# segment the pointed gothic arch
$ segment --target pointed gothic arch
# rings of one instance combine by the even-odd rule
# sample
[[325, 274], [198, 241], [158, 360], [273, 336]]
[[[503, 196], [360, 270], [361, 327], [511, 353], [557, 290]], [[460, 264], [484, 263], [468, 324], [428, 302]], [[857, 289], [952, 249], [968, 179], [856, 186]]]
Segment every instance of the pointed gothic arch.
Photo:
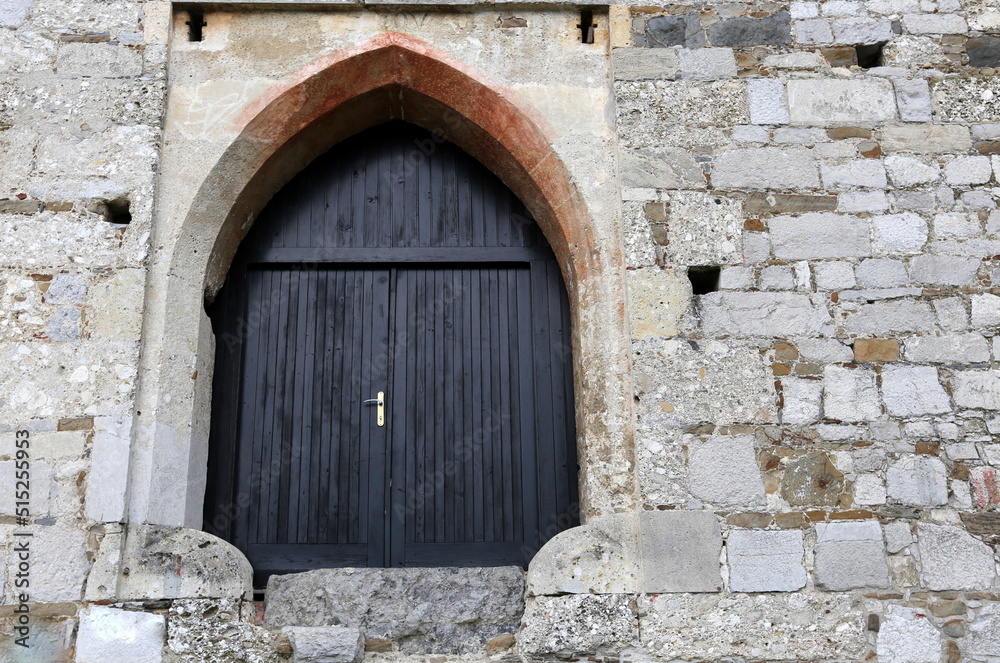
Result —
[[636, 498], [628, 343], [620, 227], [609, 233], [616, 241], [598, 241], [595, 224], [565, 164], [553, 148], [554, 139], [543, 118], [516, 102], [517, 94], [481, 79], [453, 58], [404, 33], [386, 33], [356, 47], [326, 56], [273, 86], [242, 110], [229, 127], [229, 137], [180, 219], [164, 219], [154, 238], [157, 245], [149, 279], [136, 437], [131, 456], [129, 514], [132, 521], [200, 529], [205, 486], [214, 338], [204, 308], [222, 284], [238, 245], [271, 196], [307, 164], [339, 142], [367, 128], [396, 118], [443, 135], [490, 169], [527, 206], [547, 238], [563, 272], [571, 307], [582, 518], [633, 510]]

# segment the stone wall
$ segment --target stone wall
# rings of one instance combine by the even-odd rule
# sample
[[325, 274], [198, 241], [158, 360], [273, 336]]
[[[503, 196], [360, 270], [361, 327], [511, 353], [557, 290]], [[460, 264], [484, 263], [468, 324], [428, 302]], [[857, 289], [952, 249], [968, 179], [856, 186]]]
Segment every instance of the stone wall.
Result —
[[[990, 661], [1000, 658], [1000, 368], [1000, 9], [990, 0], [895, 0], [618, 5], [598, 15], [595, 51], [577, 51], [574, 8], [477, 5], [461, 12], [463, 33], [440, 11], [330, 10], [325, 28], [288, 5], [278, 18], [237, 12], [195, 52], [169, 2], [130, 0], [0, 0], [0, 357], [0, 661], [283, 661], [295, 656], [288, 638], [270, 629], [248, 592], [246, 561], [221, 541], [175, 526], [200, 508], [197, 486], [161, 481], [160, 470], [198, 465], [198, 455], [172, 455], [179, 428], [209, 408], [194, 387], [171, 424], [150, 414], [180, 388], [149, 367], [180, 365], [185, 380], [205, 379], [204, 340], [196, 330], [175, 348], [164, 342], [172, 312], [155, 313], [171, 279], [170, 256], [195, 193], [232, 138], [230, 122], [279, 82], [328, 53], [391, 29], [428, 41], [489, 78], [540, 117], [594, 217], [602, 270], [626, 270], [631, 356], [618, 371], [634, 388], [634, 421], [625, 401], [601, 413], [601, 385], [584, 382], [588, 426], [601, 419], [605, 445], [584, 458], [602, 471], [588, 522], [557, 537], [540, 552], [528, 574], [526, 610], [514, 650], [503, 636], [474, 658], [687, 660]], [[31, 650], [19, 645], [18, 534], [31, 533]], [[31, 524], [17, 523], [15, 497], [18, 430], [31, 439]], [[251, 28], [261, 19], [280, 22], [295, 54], [265, 50]], [[610, 277], [580, 296], [596, 310], [614, 310], [616, 280]], [[412, 650], [383, 638], [369, 641], [369, 658], [404, 659]], [[614, 315], [580, 319], [592, 335], [615, 339]], [[623, 496], [638, 485], [637, 511]], [[622, 201], [607, 201], [618, 177]]]

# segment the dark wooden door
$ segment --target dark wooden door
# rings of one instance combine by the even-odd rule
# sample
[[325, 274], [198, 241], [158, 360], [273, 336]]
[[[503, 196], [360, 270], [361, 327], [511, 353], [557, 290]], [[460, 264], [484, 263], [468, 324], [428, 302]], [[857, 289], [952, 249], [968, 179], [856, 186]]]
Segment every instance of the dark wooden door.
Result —
[[[376, 128], [339, 146], [310, 165], [274, 198], [244, 241], [226, 283], [210, 311], [217, 339], [205, 529], [234, 542], [254, 564], [257, 584], [271, 574], [334, 566], [524, 565], [548, 538], [576, 522], [576, 471], [568, 307], [559, 269], [545, 240], [521, 203], [489, 172], [457, 148], [417, 128], [399, 123]], [[376, 407], [363, 402], [385, 393], [385, 422], [377, 426]]]

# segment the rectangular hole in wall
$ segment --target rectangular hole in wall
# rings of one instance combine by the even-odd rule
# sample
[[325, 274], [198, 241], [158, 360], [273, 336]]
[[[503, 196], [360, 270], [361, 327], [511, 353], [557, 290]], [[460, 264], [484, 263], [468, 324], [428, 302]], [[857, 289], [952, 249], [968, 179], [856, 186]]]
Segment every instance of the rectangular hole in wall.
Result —
[[856, 57], [858, 66], [864, 69], [868, 69], [882, 65], [883, 52], [886, 42], [880, 42], [875, 44], [859, 45], [855, 45]]
[[204, 19], [204, 11], [200, 9], [190, 9], [188, 12], [189, 18], [187, 22], [188, 28], [188, 39], [192, 42], [198, 42], [203, 41], [203, 29], [207, 24]]
[[581, 10], [581, 16], [580, 23], [577, 27], [581, 30], [581, 42], [587, 44], [594, 44], [594, 30], [596, 26], [594, 23], [593, 15], [593, 11], [589, 10]]
[[719, 290], [719, 284], [721, 268], [718, 266], [692, 266], [688, 268], [688, 276], [692, 289], [694, 295], [701, 295]]

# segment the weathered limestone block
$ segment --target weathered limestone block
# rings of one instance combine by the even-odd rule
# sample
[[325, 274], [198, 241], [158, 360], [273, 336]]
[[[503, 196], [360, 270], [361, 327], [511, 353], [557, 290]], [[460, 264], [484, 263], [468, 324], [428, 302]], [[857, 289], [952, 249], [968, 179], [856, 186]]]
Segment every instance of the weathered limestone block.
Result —
[[689, 49], [682, 48], [676, 49], [680, 62], [681, 78], [693, 80], [715, 80], [735, 77], [737, 73], [736, 61], [732, 49], [726, 48], [703, 48]]
[[790, 80], [787, 85], [791, 124], [820, 125], [847, 123], [864, 126], [881, 124], [893, 121], [897, 116], [895, 92], [890, 81], [882, 79], [846, 80], [809, 79], [811, 80]]
[[851, 369], [839, 366], [826, 366], [824, 370], [824, 413], [826, 417], [842, 421], [868, 421], [880, 418], [882, 414], [881, 405], [875, 382], [875, 374], [871, 369], [863, 368]]
[[[119, 577], [118, 598], [124, 600], [175, 598], [237, 598], [252, 591], [252, 567], [242, 553], [231, 544], [205, 532], [183, 528], [173, 528], [153, 526], [139, 526], [129, 531], [123, 556], [130, 572]], [[118, 554], [112, 548], [106, 554]]]
[[973, 295], [971, 299], [972, 305], [971, 323], [973, 327], [986, 327], [1000, 325], [1000, 296], [988, 293], [979, 294]]
[[904, 357], [909, 361], [921, 363], [977, 363], [988, 362], [990, 357], [989, 343], [981, 334], [950, 334], [941, 336], [917, 336], [906, 339], [904, 343]]
[[962, 34], [968, 32], [968, 26], [964, 18], [957, 14], [905, 14], [902, 19], [902, 24], [905, 31], [911, 34]]
[[800, 189], [817, 188], [820, 184], [818, 171], [814, 158], [807, 150], [800, 148], [792, 148], [784, 149], [767, 147], [765, 148], [750, 148], [726, 151], [716, 157], [713, 169], [712, 181], [716, 187], [758, 189]]
[[909, 279], [904, 265], [901, 261], [892, 259], [880, 259], [876, 258], [863, 260], [855, 269], [855, 275], [859, 286], [863, 288], [892, 288], [906, 285]]
[[906, 300], [884, 301], [858, 305], [854, 308], [844, 307], [844, 329], [848, 334], [860, 336], [910, 332], [928, 332], [936, 330], [935, 317], [930, 305], [925, 302]]
[[119, 522], [125, 517], [125, 499], [127, 487], [131, 424], [131, 419], [118, 419], [110, 417], [95, 417], [94, 422], [94, 432], [91, 456], [91, 468], [88, 479], [85, 503], [87, 516], [98, 522]]
[[698, 13], [691, 12], [684, 14], [652, 17], [646, 21], [645, 39], [648, 46], [652, 48], [664, 48], [676, 46], [683, 46], [696, 47], [705, 45], [705, 39], [700, 27], [700, 17]]
[[686, 312], [691, 296], [690, 283], [678, 274], [678, 270], [650, 267], [642, 269], [629, 270], [627, 275], [629, 310], [629, 320], [632, 338], [639, 339], [654, 337], [670, 337], [677, 336], [681, 321]]
[[700, 126], [728, 126], [732, 124], [746, 124], [749, 120], [746, 86], [741, 80], [728, 80], [713, 82], [675, 81], [620, 81], [615, 83], [615, 95], [617, 103], [619, 138], [621, 149], [644, 148], [662, 143], [670, 128], [680, 124], [696, 124]]
[[929, 164], [919, 159], [898, 155], [888, 155], [884, 162], [888, 174], [894, 185], [898, 187], [907, 187], [935, 182], [940, 178], [941, 174], [940, 168], [935, 164]]
[[853, 266], [848, 262], [816, 262], [813, 267], [816, 285], [819, 290], [836, 290], [852, 288], [857, 284]]
[[768, 44], [787, 44], [791, 42], [791, 15], [787, 12], [779, 12], [762, 18], [738, 17], [722, 20], [710, 26], [707, 32], [709, 39], [714, 46], [750, 46]]
[[888, 254], [913, 253], [920, 250], [927, 241], [928, 227], [926, 223], [920, 216], [910, 213], [877, 216], [873, 218], [874, 238], [874, 244], [877, 252]]
[[365, 649], [364, 642], [365, 638], [360, 629], [337, 626], [328, 626], [324, 627], [285, 627], [281, 630], [282, 634], [289, 638], [293, 652], [292, 663], [360, 663], [364, 656]]
[[926, 125], [883, 127], [881, 145], [883, 150], [887, 152], [911, 152], [921, 154], [952, 153], [964, 153], [971, 149], [972, 145], [971, 135], [967, 127], [955, 125]]
[[781, 412], [781, 423], [796, 425], [813, 423], [820, 418], [822, 411], [822, 385], [819, 381], [785, 377], [782, 381], [782, 388], [783, 404]]
[[971, 156], [956, 158], [946, 164], [944, 170], [945, 178], [948, 184], [954, 186], [983, 184], [988, 182], [992, 179], [993, 169], [989, 157], [985, 156]]
[[779, 258], [790, 259], [838, 258], [867, 256], [871, 254], [871, 246], [869, 225], [867, 221], [853, 216], [828, 213], [808, 213], [798, 216], [778, 216], [769, 220], [770, 237], [775, 256]]
[[530, 561], [526, 579], [528, 596], [536, 596], [581, 593], [635, 593], [639, 591], [640, 563], [639, 540], [639, 522], [633, 513], [608, 515], [589, 519], [587, 524], [565, 530], [548, 541]]
[[981, 608], [976, 617], [969, 626], [969, 633], [968, 638], [965, 642], [965, 654], [972, 656], [983, 656], [1000, 657], [1000, 603], [989, 603]]
[[887, 615], [882, 619], [878, 635], [877, 650], [879, 663], [939, 663], [942, 659], [942, 650], [943, 640], [941, 635], [924, 613], [911, 608], [893, 605], [889, 607]]
[[882, 395], [887, 411], [890, 415], [907, 417], [928, 414], [941, 414], [951, 410], [950, 400], [939, 380], [937, 369], [925, 366], [886, 366], [882, 373]]
[[705, 336], [764, 337], [815, 336], [830, 335], [833, 331], [833, 320], [820, 297], [814, 301], [809, 295], [794, 293], [736, 292], [713, 292], [700, 297], [701, 330]]
[[816, 525], [817, 541], [815, 551], [815, 571], [817, 584], [827, 591], [840, 591], [857, 588], [872, 587], [884, 588], [889, 586], [889, 575], [882, 535], [882, 530], [877, 521], [862, 521], [864, 522], [820, 523]]
[[880, 161], [869, 159], [858, 159], [838, 164], [824, 164], [821, 168], [822, 178], [824, 186], [829, 189], [862, 187], [877, 188], [885, 188], [887, 184], [886, 169]]
[[921, 122], [928, 123], [933, 120], [929, 85], [924, 79], [898, 79], [894, 81], [901, 120], [908, 122]]
[[79, 632], [77, 638], [75, 662], [80, 663], [107, 663], [111, 661], [128, 661], [132, 663], [161, 663], [165, 634], [165, 618], [160, 615], [101, 606], [90, 606], [81, 613]]
[[748, 87], [751, 123], [760, 125], [787, 124], [789, 120], [788, 106], [783, 82], [775, 79], [750, 79], [748, 83]]
[[798, 530], [782, 531], [733, 529], [729, 533], [726, 545], [730, 575], [730, 586], [733, 592], [766, 592], [795, 591], [805, 586], [807, 577], [803, 562], [803, 533]]
[[765, 502], [764, 485], [756, 462], [753, 437], [748, 435], [730, 437], [722, 436], [713, 437], [702, 443], [694, 443], [689, 450], [689, 489], [692, 495], [716, 507], [740, 507], [763, 506]]
[[877, 474], [859, 474], [856, 479], [853, 486], [853, 495], [855, 504], [863, 506], [881, 505], [886, 503], [887, 499], [887, 494], [884, 482]]
[[862, 660], [867, 650], [864, 626], [865, 610], [858, 598], [849, 594], [794, 594], [669, 595], [641, 596], [639, 600], [639, 619], [643, 645], [661, 660], [696, 660], [713, 661], [735, 656], [745, 660]]
[[612, 70], [616, 80], [630, 80], [673, 79], [680, 71], [680, 61], [676, 51], [672, 49], [616, 48], [612, 52]]
[[366, 637], [393, 639], [403, 653], [462, 653], [480, 650], [492, 637], [516, 631], [524, 608], [524, 572], [517, 567], [451, 568], [428, 568], [369, 569], [361, 568], [325, 569], [272, 577], [268, 581], [265, 626], [272, 628], [287, 626], [323, 626], [336, 625], [361, 628]]
[[937, 458], [920, 455], [921, 456], [905, 456], [891, 465], [887, 472], [887, 491], [888, 497], [906, 504], [919, 505], [942, 505], [947, 503], [948, 497], [946, 470], [944, 463]]
[[642, 149], [624, 149], [618, 154], [623, 185], [628, 187], [660, 189], [691, 188], [704, 186], [705, 180], [702, 170], [694, 160], [693, 154], [686, 150], [670, 147], [649, 147]]
[[633, 373], [640, 410], [640, 426], [652, 430], [685, 428], [703, 422], [711, 422], [720, 425], [742, 422], [765, 422], [774, 420], [773, 383], [770, 362], [752, 342], [701, 340], [694, 344], [686, 340], [650, 340], [634, 343]]
[[642, 593], [684, 592], [715, 592], [723, 590], [719, 559], [722, 548], [722, 539], [720, 526], [715, 514], [709, 511], [645, 511], [640, 514], [640, 541], [642, 561]]
[[102, 43], [67, 43], [60, 46], [56, 67], [58, 74], [65, 77], [88, 77], [121, 78], [141, 76], [142, 72], [142, 57], [139, 51], [124, 46]]
[[985, 371], [969, 370], [956, 372], [954, 379], [954, 396], [956, 407], [992, 410], [1000, 410], [1000, 371], [995, 369]]
[[823, 452], [812, 452], [787, 464], [781, 480], [781, 495], [791, 506], [834, 506], [838, 504], [845, 485], [844, 476], [833, 464], [828, 455]]
[[[26, 529], [33, 534], [30, 545], [31, 600], [38, 602], [68, 602], [81, 600], [85, 581], [91, 565], [87, 555], [87, 535], [86, 531], [55, 526], [32, 525]], [[12, 554], [7, 557], [6, 578], [12, 583], [20, 563], [19, 557]]]
[[920, 575], [922, 585], [931, 590], [986, 590], [992, 586], [996, 578], [996, 561], [991, 547], [975, 538], [962, 528], [958, 527], [918, 523], [917, 544], [920, 556]]
[[678, 191], [670, 194], [668, 243], [665, 250], [671, 263], [681, 265], [725, 265], [741, 262], [742, 248], [742, 219], [740, 201], [722, 196], [690, 191]]
[[524, 617], [525, 628], [519, 632], [518, 645], [522, 652], [529, 655], [617, 652], [636, 646], [639, 640], [639, 633], [637, 625], [635, 597], [627, 594], [608, 594], [604, 595], [577, 595], [553, 597], [540, 597], [528, 600]]

